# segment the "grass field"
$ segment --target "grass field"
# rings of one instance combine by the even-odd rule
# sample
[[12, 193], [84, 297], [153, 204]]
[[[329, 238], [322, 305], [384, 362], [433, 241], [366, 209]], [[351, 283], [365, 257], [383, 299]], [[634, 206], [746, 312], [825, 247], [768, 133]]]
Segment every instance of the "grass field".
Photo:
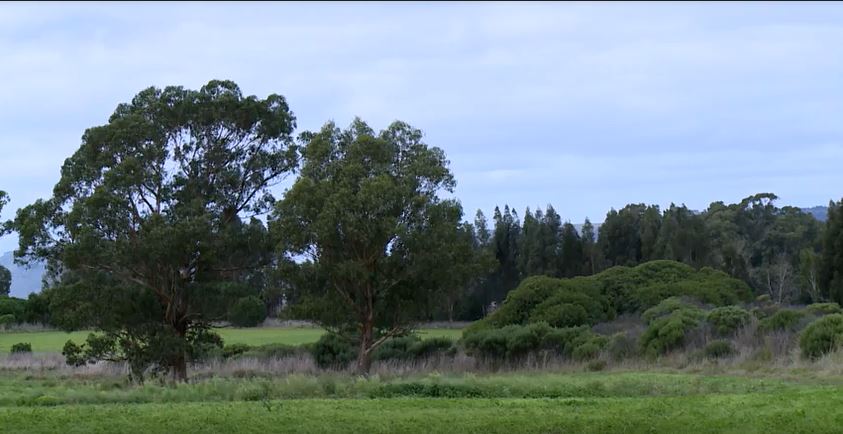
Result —
[[[259, 345], [271, 343], [279, 343], [293, 345], [315, 342], [325, 332], [317, 328], [224, 328], [217, 330], [226, 344], [235, 343], [242, 343], [252, 345]], [[57, 331], [47, 332], [0, 332], [0, 354], [6, 354], [14, 343], [25, 342], [30, 343], [34, 352], [60, 352], [66, 341], [71, 338], [78, 343], [84, 341], [90, 331], [80, 331], [69, 333]], [[456, 339], [461, 335], [461, 329], [424, 329], [419, 331], [422, 337], [444, 336]]]
[[214, 379], [175, 387], [150, 385], [133, 387], [105, 380], [0, 376], [0, 419], [3, 433], [60, 432], [135, 432], [156, 433], [249, 432], [472, 433], [622, 432], [763, 433], [808, 433], [839, 432], [843, 422], [841, 380], [810, 381], [652, 373], [587, 373], [562, 375], [550, 374], [405, 378], [391, 380], [375, 378], [365, 380], [348, 376], [309, 377], [297, 376], [268, 380], [246, 379]]

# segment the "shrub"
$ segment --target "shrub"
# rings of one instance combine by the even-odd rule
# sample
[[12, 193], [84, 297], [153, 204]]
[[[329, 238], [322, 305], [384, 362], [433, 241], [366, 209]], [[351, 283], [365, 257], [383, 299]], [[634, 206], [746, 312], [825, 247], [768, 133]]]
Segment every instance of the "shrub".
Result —
[[416, 358], [422, 358], [431, 356], [437, 354], [446, 354], [453, 355], [457, 352], [453, 340], [443, 337], [434, 337], [432, 338], [424, 339], [414, 344], [410, 349]]
[[397, 337], [389, 339], [376, 349], [372, 356], [373, 360], [402, 359], [406, 360], [414, 358], [414, 356], [410, 349], [415, 344], [422, 340], [416, 335], [407, 335], [409, 336]]
[[357, 357], [357, 351], [353, 343], [349, 340], [335, 333], [324, 333], [314, 345], [312, 349], [312, 353], [315, 361], [319, 367], [326, 368], [344, 368]]
[[248, 357], [262, 359], [268, 359], [290, 357], [301, 353], [305, 351], [303, 347], [274, 343], [251, 347], [247, 350], [239, 353], [239, 357]]
[[763, 319], [759, 323], [759, 328], [762, 332], [783, 331], [795, 331], [798, 329], [800, 321], [803, 317], [805, 313], [791, 309], [782, 309]]
[[842, 312], [840, 307], [838, 303], [832, 303], [815, 303], [807, 306], [806, 310], [810, 313], [817, 315], [837, 314]]
[[410, 335], [408, 336], [400, 337], [389, 339], [377, 349], [373, 355], [373, 360], [387, 360], [391, 359], [406, 360], [420, 359], [437, 354], [449, 353], [452, 354], [456, 351], [452, 340], [440, 337], [421, 340], [417, 335]]
[[612, 336], [607, 346], [609, 357], [613, 360], [618, 361], [637, 356], [638, 354], [638, 341], [627, 333], [619, 333]]
[[595, 334], [587, 327], [552, 328], [545, 323], [537, 323], [524, 326], [518, 325], [513, 325], [497, 329], [488, 329], [466, 334], [463, 340], [466, 351], [471, 355], [487, 358], [506, 360], [514, 360], [532, 353], [546, 351], [567, 357], [573, 357], [582, 360], [591, 358], [606, 345], [608, 339]]
[[597, 357], [602, 349], [605, 345], [605, 341], [598, 339], [591, 339], [574, 348], [572, 352], [572, 359], [579, 361], [584, 361], [591, 360]]
[[734, 354], [735, 350], [733, 346], [729, 341], [723, 340], [717, 340], [709, 343], [704, 349], [704, 353], [706, 357], [712, 359], [716, 359], [730, 356]]
[[249, 345], [241, 343], [236, 343], [234, 344], [227, 345], [222, 349], [222, 354], [223, 358], [230, 358], [235, 357], [253, 348]]
[[646, 329], [641, 338], [641, 345], [643, 352], [651, 356], [662, 354], [683, 344], [686, 334], [693, 329], [699, 326], [699, 316], [687, 309], [679, 309], [666, 316], [657, 319]]
[[229, 312], [229, 321], [234, 325], [240, 327], [254, 327], [263, 322], [266, 318], [266, 307], [263, 301], [259, 298], [255, 296], [248, 296], [239, 299], [231, 308]]
[[20, 353], [30, 353], [32, 352], [32, 348], [30, 343], [16, 343], [11, 346], [11, 351], [9, 351], [13, 354]]
[[607, 366], [607, 362], [604, 360], [594, 360], [590, 362], [586, 365], [587, 370], [595, 372], [597, 371], [601, 371], [605, 370]]
[[728, 335], [733, 334], [741, 327], [749, 322], [751, 316], [749, 312], [744, 309], [737, 306], [726, 306], [712, 309], [707, 316], [707, 320], [718, 334], [723, 335]]
[[688, 314], [701, 318], [703, 315], [703, 311], [697, 307], [693, 305], [689, 299], [685, 299], [678, 297], [671, 297], [662, 301], [658, 304], [646, 310], [641, 316], [648, 325], [657, 319], [669, 315], [678, 310], [685, 310]]
[[11, 314], [0, 314], [0, 326], [4, 326], [12, 324], [16, 322], [15, 316]]
[[580, 304], [565, 303], [548, 306], [537, 310], [531, 315], [530, 322], [546, 322], [554, 327], [566, 327], [584, 325], [590, 323], [588, 313]]
[[800, 346], [803, 356], [808, 358], [815, 359], [838, 348], [843, 342], [843, 314], [831, 314], [823, 317], [813, 322], [805, 329], [800, 338]]

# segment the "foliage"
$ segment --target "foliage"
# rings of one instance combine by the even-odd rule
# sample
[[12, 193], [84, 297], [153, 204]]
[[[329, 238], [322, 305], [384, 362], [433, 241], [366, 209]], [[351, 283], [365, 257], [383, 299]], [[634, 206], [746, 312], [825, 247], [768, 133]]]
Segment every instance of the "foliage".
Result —
[[815, 303], [811, 304], [806, 307], [807, 312], [816, 315], [823, 315], [840, 313], [842, 312], [839, 303], [829, 302], [831, 303]]
[[737, 306], [725, 306], [712, 309], [707, 315], [707, 322], [712, 325], [716, 333], [724, 336], [734, 334], [738, 329], [746, 324], [750, 321], [751, 315], [747, 310]]
[[688, 333], [700, 325], [700, 316], [686, 309], [679, 309], [666, 316], [657, 319], [650, 324], [641, 337], [640, 344], [643, 352], [650, 356], [657, 356], [679, 347], [685, 342], [685, 338]]
[[706, 345], [703, 351], [706, 357], [712, 359], [717, 359], [727, 357], [733, 355], [736, 351], [731, 342], [724, 340], [716, 340], [711, 342]]
[[416, 335], [408, 335], [408, 336], [392, 338], [388, 340], [376, 350], [373, 356], [373, 360], [388, 360], [392, 359], [401, 360], [413, 360], [422, 359], [437, 354], [443, 354], [455, 351], [454, 342], [447, 338], [442, 337], [436, 338], [422, 339]]
[[336, 333], [326, 333], [313, 345], [313, 356], [315, 361], [319, 367], [329, 369], [343, 369], [357, 357], [356, 349], [352, 341]]
[[240, 327], [255, 327], [264, 321], [267, 315], [266, 311], [266, 307], [263, 301], [257, 297], [253, 296], [239, 298], [231, 308], [229, 312], [229, 319], [233, 325]]
[[[282, 95], [271, 95], [264, 99], [243, 95], [235, 82], [213, 80], [197, 91], [179, 87], [149, 88], [136, 95], [131, 102], [119, 105], [106, 124], [85, 130], [80, 148], [64, 163], [52, 197], [19, 209], [11, 228], [19, 233], [20, 246], [15, 255], [24, 260], [45, 259], [54, 271], [55, 308], [51, 315], [63, 326], [91, 325], [104, 332], [105, 341], [92, 341], [87, 356], [142, 358], [132, 364], [143, 367], [154, 361], [163, 369], [172, 369], [176, 380], [186, 381], [186, 363], [192, 347], [190, 336], [201, 336], [221, 304], [215, 292], [219, 281], [249, 281], [271, 260], [271, 246], [263, 224], [252, 216], [268, 212], [275, 201], [268, 189], [295, 168], [299, 154], [291, 136], [296, 122]], [[151, 355], [152, 348], [165, 353]]]
[[423, 143], [421, 131], [401, 122], [395, 122], [377, 134], [361, 120], [356, 119], [348, 129], [342, 130], [329, 122], [320, 131], [302, 134], [303, 162], [299, 178], [278, 204], [272, 217], [272, 231], [280, 242], [279, 249], [289, 255], [306, 255], [309, 267], [324, 280], [324, 284], [306, 286], [310, 309], [306, 311], [307, 316], [332, 329], [360, 331], [355, 337], [358, 348], [357, 370], [363, 374], [369, 370], [373, 351], [388, 338], [407, 331], [417, 319], [433, 310], [442, 288], [453, 284], [451, 272], [457, 264], [447, 250], [460, 226], [463, 211], [457, 201], [440, 199], [439, 193], [452, 191], [455, 183], [443, 151]]
[[820, 318], [810, 324], [802, 333], [800, 339], [800, 346], [803, 356], [814, 359], [833, 351], [840, 347], [843, 342], [843, 314], [832, 314]]
[[665, 299], [658, 304], [650, 308], [643, 312], [642, 317], [646, 324], [650, 324], [657, 319], [669, 315], [678, 310], [684, 310], [689, 315], [700, 318], [704, 316], [704, 311], [695, 305], [691, 299], [679, 297], [671, 297]]
[[17, 343], [11, 346], [10, 353], [14, 354], [19, 353], [31, 353], [32, 351], [32, 347], [30, 343]]
[[801, 321], [805, 315], [803, 312], [793, 309], [782, 309], [759, 321], [759, 330], [763, 332], [784, 331], [796, 331], [800, 325]]
[[167, 373], [171, 364], [171, 359], [185, 353], [193, 361], [197, 361], [207, 354], [209, 347], [222, 348], [222, 341], [219, 336], [207, 329], [194, 329], [183, 339], [163, 325], [142, 330], [133, 329], [143, 334], [137, 335], [126, 332], [112, 332], [101, 334], [90, 333], [85, 342], [80, 345], [71, 340], [67, 341], [62, 351], [68, 365], [80, 366], [102, 360], [113, 362], [128, 362], [131, 380], [140, 383], [144, 382], [148, 374], [159, 375]]
[[495, 328], [475, 330], [467, 330], [463, 338], [463, 344], [467, 353], [489, 360], [505, 360], [514, 361], [531, 354], [535, 354], [543, 351], [577, 359], [584, 360], [595, 356], [606, 344], [608, 339], [593, 333], [586, 327], [553, 328], [542, 322], [525, 325], [511, 325], [500, 328]]

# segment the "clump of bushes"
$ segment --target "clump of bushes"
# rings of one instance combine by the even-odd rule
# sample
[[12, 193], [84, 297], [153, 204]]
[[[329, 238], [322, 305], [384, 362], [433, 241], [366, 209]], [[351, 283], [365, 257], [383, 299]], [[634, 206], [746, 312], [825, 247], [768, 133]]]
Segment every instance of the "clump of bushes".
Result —
[[840, 307], [838, 303], [815, 303], [807, 306], [806, 309], [809, 313], [816, 315], [820, 315], [837, 314], [843, 312]]
[[32, 348], [30, 343], [16, 343], [11, 346], [10, 352], [11, 354], [30, 353], [32, 352]]
[[800, 346], [803, 356], [808, 358], [815, 359], [838, 348], [843, 342], [843, 314], [831, 314], [818, 319], [812, 323], [805, 329], [800, 338]]
[[751, 317], [750, 313], [746, 310], [737, 306], [726, 306], [712, 309], [707, 315], [707, 321], [712, 326], [716, 333], [722, 336], [734, 334], [739, 328], [747, 324]]
[[601, 350], [605, 347], [608, 341], [606, 337], [595, 334], [587, 326], [576, 327], [554, 328], [543, 322], [524, 325], [512, 325], [497, 329], [486, 329], [465, 333], [463, 343], [468, 354], [486, 359], [493, 359], [513, 361], [528, 355], [543, 352], [551, 353], [580, 360], [586, 360], [596, 357]]
[[690, 299], [678, 297], [669, 297], [658, 304], [646, 310], [642, 315], [645, 323], [649, 324], [658, 319], [671, 314], [676, 311], [680, 310], [685, 311], [686, 314], [696, 317], [702, 318], [704, 314], [703, 310], [692, 304]]
[[229, 311], [229, 321], [234, 325], [240, 327], [254, 327], [262, 323], [266, 318], [266, 307], [263, 301], [259, 298], [255, 296], [249, 296], [238, 299]]
[[325, 333], [320, 338], [313, 346], [312, 352], [315, 362], [319, 367], [324, 368], [341, 369], [345, 367], [357, 358], [357, 348], [350, 340], [335, 333]]
[[592, 276], [560, 279], [543, 276], [534, 276], [526, 279], [514, 290], [509, 293], [505, 301], [498, 310], [488, 317], [471, 325], [468, 331], [543, 322], [557, 328], [596, 324], [624, 313], [637, 313], [652, 307], [671, 297], [690, 297], [702, 303], [720, 306], [737, 304], [750, 299], [751, 291], [744, 281], [733, 278], [722, 272], [707, 268], [696, 270], [685, 264], [667, 260], [659, 260], [645, 263], [635, 267], [614, 267]]
[[724, 340], [717, 340], [711, 342], [705, 346], [704, 351], [705, 356], [710, 359], [717, 359], [733, 355], [736, 351], [734, 347], [731, 342]]
[[423, 340], [416, 335], [405, 336], [389, 339], [376, 350], [373, 355], [373, 360], [410, 360], [423, 358], [436, 354], [455, 353], [456, 349], [452, 340], [445, 338], [432, 338]]
[[607, 346], [609, 357], [613, 360], [618, 361], [637, 356], [639, 352], [638, 349], [638, 341], [628, 333], [617, 333], [611, 337]]
[[792, 309], [783, 309], [777, 311], [771, 315], [762, 319], [759, 323], [759, 330], [763, 332], [784, 331], [795, 331], [798, 329], [800, 322], [804, 316], [804, 313], [800, 311]]
[[668, 315], [656, 319], [650, 324], [641, 337], [641, 346], [642, 352], [650, 356], [655, 356], [663, 354], [670, 350], [680, 347], [685, 342], [685, 338], [688, 333], [700, 325], [701, 313], [688, 309], [678, 309]]
[[657, 260], [641, 264], [633, 268], [625, 267], [613, 267], [593, 277], [603, 284], [603, 292], [613, 303], [618, 313], [641, 311], [653, 306], [670, 297], [679, 296], [692, 297], [704, 303], [718, 306], [735, 304], [751, 299], [751, 290], [744, 281], [730, 277], [726, 273], [706, 267], [697, 271], [686, 264], [668, 260]]

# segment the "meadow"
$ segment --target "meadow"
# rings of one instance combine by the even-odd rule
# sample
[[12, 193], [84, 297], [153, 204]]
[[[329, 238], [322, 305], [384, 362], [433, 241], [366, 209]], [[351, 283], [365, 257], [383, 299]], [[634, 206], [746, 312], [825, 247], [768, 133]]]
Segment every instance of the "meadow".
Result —
[[385, 377], [362, 378], [345, 375], [293, 376], [274, 378], [207, 379], [188, 384], [131, 386], [113, 379], [0, 374], [0, 418], [3, 432], [144, 432], [148, 433], [259, 432], [471, 433], [624, 432], [725, 432], [758, 433], [839, 432], [843, 420], [841, 378], [807, 379], [800, 378], [705, 375], [689, 373], [545, 373], [530, 374]]

